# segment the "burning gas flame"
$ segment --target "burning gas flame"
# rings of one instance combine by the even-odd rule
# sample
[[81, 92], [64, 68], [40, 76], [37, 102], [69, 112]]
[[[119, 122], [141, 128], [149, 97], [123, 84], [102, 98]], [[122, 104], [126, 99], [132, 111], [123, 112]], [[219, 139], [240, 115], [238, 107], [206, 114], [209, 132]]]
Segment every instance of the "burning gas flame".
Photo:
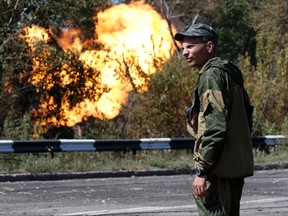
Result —
[[[169, 59], [175, 50], [168, 26], [167, 22], [150, 6], [141, 2], [136, 2], [128, 5], [124, 4], [114, 6], [104, 11], [97, 14], [98, 23], [95, 27], [95, 41], [102, 50], [97, 50], [85, 47], [85, 42], [81, 36], [81, 29], [64, 29], [58, 38], [48, 29], [33, 25], [29, 27], [24, 28], [24, 32], [20, 37], [26, 41], [31, 53], [34, 54], [32, 61], [33, 65], [32, 74], [29, 78], [28, 82], [35, 86], [38, 91], [43, 93], [40, 99], [39, 109], [32, 111], [39, 120], [39, 124], [44, 125], [51, 124], [55, 126], [72, 126], [90, 116], [101, 119], [107, 118], [111, 119], [115, 117], [119, 114], [122, 104], [127, 103], [128, 93], [133, 90], [141, 93], [147, 91], [147, 84], [149, 80], [149, 76], [157, 71], [165, 61]], [[90, 94], [88, 98], [83, 96], [83, 100], [72, 105], [70, 102], [74, 93], [68, 90], [61, 99], [61, 107], [55, 106], [57, 98], [48, 94], [47, 91], [52, 91], [56, 84], [63, 88], [74, 82], [80, 82], [75, 77], [79, 76], [79, 71], [63, 61], [59, 67], [54, 68], [50, 65], [44, 62], [45, 59], [52, 58], [54, 63], [60, 58], [57, 54], [54, 60], [51, 56], [55, 55], [56, 49], [49, 45], [52, 36], [56, 40], [58, 45], [68, 56], [72, 53], [77, 60], [81, 62], [84, 69], [83, 73], [89, 77], [81, 87], [88, 89]], [[58, 116], [49, 116], [49, 112], [54, 111], [58, 108]], [[43, 45], [40, 54], [38, 49], [39, 43]], [[57, 74], [58, 80], [52, 77]], [[47, 72], [53, 70], [53, 75]]]

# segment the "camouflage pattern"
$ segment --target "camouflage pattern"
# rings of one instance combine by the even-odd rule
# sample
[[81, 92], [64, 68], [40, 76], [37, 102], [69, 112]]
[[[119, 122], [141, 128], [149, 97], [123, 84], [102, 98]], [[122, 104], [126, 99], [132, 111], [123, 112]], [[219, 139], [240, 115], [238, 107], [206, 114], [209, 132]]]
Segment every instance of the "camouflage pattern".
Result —
[[248, 122], [244, 104], [243, 81], [242, 75], [238, 68], [230, 62], [216, 57], [209, 60], [200, 71], [196, 87], [194, 93], [194, 103], [192, 107], [192, 116], [190, 121], [188, 121], [187, 128], [188, 132], [196, 139], [194, 150], [194, 154], [195, 166], [200, 167], [206, 171], [211, 176], [215, 175], [219, 177], [226, 178], [244, 177], [253, 175], [253, 157], [251, 140]]
[[[232, 216], [239, 216], [240, 208], [240, 200], [242, 195], [242, 191], [244, 184], [244, 178], [236, 179], [221, 179], [213, 178], [209, 180], [211, 181], [211, 185], [215, 189], [209, 190], [209, 194], [208, 196], [195, 199], [196, 204], [198, 208], [199, 216], [223, 216], [227, 215]], [[226, 198], [225, 203], [227, 203], [223, 205], [223, 198], [221, 198], [221, 191], [226, 190], [230, 191], [230, 197], [228, 201]]]
[[[212, 215], [216, 216], [229, 215], [239, 215], [239, 205], [245, 177], [253, 175], [253, 157], [250, 133], [245, 104], [249, 104], [249, 98], [246, 94], [243, 84], [243, 78], [239, 69], [231, 62], [216, 57], [209, 60], [202, 68], [199, 73], [199, 77], [194, 92], [194, 103], [190, 110], [189, 118], [187, 122], [187, 130], [196, 139], [194, 149], [194, 154], [195, 166], [203, 169], [207, 174], [208, 181], [210, 186], [207, 190], [209, 196], [196, 199], [196, 202], [200, 215]], [[232, 184], [235, 179], [240, 181], [242, 184]]]
[[218, 194], [213, 194], [213, 195], [206, 197], [196, 199], [196, 204], [198, 209], [199, 215], [200, 216], [225, 216], [224, 212], [223, 211], [221, 203], [218, 197]]

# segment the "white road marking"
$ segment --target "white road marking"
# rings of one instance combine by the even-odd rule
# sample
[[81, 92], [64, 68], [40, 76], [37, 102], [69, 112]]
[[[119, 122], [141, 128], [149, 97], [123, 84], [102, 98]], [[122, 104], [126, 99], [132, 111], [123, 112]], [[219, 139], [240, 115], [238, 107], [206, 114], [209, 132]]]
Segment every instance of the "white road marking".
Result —
[[[184, 205], [182, 206], [175, 206], [169, 207], [161, 206], [147, 207], [129, 208], [123, 209], [103, 210], [97, 211], [81, 212], [73, 213], [61, 214], [57, 216], [71, 216], [90, 215], [107, 215], [131, 213], [139, 213], [164, 211], [186, 209], [193, 210], [197, 210], [197, 209], [196, 205]], [[275, 202], [288, 201], [288, 197], [277, 197], [275, 198], [271, 198], [254, 200], [250, 200], [241, 202], [241, 204], [260, 203], [268, 203]]]
[[53, 192], [56, 194], [66, 194], [75, 193], [78, 191], [74, 190], [70, 190], [72, 191], [61, 191]]
[[240, 203], [242, 204], [257, 203], [266, 203], [275, 202], [288, 201], [288, 197], [278, 197], [274, 198], [261, 199], [257, 200], [250, 200], [242, 202]]
[[71, 216], [90, 215], [105, 215], [118, 214], [123, 213], [121, 214], [128, 213], [142, 213], [146, 212], [165, 211], [186, 208], [191, 208], [196, 210], [196, 205], [185, 205], [183, 206], [165, 207], [166, 206], [160, 207], [162, 206], [148, 207], [144, 207], [132, 208], [122, 209], [104, 210], [97, 211], [83, 212], [63, 214], [59, 215], [60, 216]]

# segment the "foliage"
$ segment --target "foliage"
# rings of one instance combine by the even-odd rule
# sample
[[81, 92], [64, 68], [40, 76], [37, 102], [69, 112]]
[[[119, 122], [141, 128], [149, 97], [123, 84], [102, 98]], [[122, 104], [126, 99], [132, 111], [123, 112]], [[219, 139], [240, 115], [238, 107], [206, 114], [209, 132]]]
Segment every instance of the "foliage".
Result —
[[171, 0], [148, 0], [147, 2], [154, 7], [161, 13], [166, 13], [170, 21], [180, 29], [184, 29], [189, 27], [192, 23], [196, 15], [203, 10], [204, 10], [212, 4], [213, 6], [213, 2], [208, 2], [206, 3], [202, 0], [177, 0], [179, 1]]
[[[288, 135], [288, 84], [288, 55], [287, 0], [205, 0], [165, 0], [146, 0], [180, 30], [187, 28], [193, 21], [209, 23], [217, 29], [219, 36], [218, 52], [220, 56], [237, 62], [243, 73], [245, 84], [255, 109], [253, 117], [254, 123], [254, 135], [279, 134]], [[53, 39], [49, 44], [53, 48], [45, 47], [44, 43], [33, 57], [29, 54], [27, 45], [17, 36], [21, 33], [23, 27], [34, 24], [51, 29], [51, 34], [59, 35], [61, 28], [80, 27], [86, 40], [91, 39], [95, 32], [95, 28], [93, 16], [99, 11], [103, 10], [111, 5], [110, 1], [81, 0], [77, 1], [65, 0], [61, 1], [35, 0], [1, 0], [0, 5], [0, 115], [0, 139], [33, 139], [35, 120], [31, 112], [39, 106], [39, 99], [48, 93], [54, 96], [59, 104], [66, 92], [77, 92], [76, 96], [70, 94], [70, 101], [76, 103], [79, 97], [89, 97], [89, 91], [85, 92], [81, 91], [83, 82], [72, 83], [64, 88], [57, 85], [49, 91], [28, 84], [27, 81], [32, 74], [32, 58], [37, 56], [44, 49], [48, 50], [51, 54], [49, 58], [42, 58], [42, 63], [57, 68], [63, 61], [76, 71], [75, 76], [82, 80], [89, 79], [89, 73], [72, 53], [64, 53]], [[42, 133], [39, 138], [50, 139], [71, 138], [105, 139], [157, 137], [183, 137], [188, 136], [185, 125], [185, 108], [190, 106], [197, 72], [187, 68], [182, 60], [175, 56], [161, 68], [158, 64], [159, 72], [150, 78], [149, 89], [146, 93], [141, 94], [136, 91], [130, 93], [128, 103], [124, 105], [119, 116], [111, 120], [90, 118], [72, 127], [62, 127], [52, 128], [44, 133], [39, 129]], [[126, 169], [183, 168], [191, 166], [191, 154], [173, 151], [166, 151], [158, 152], [150, 151], [137, 153], [136, 157], [130, 153], [87, 153], [55, 154], [54, 159], [48, 154], [41, 154], [1, 155], [0, 164], [3, 172], [45, 172], [68, 171], [117, 170]], [[268, 156], [260, 154], [255, 157], [255, 162], [287, 161], [287, 145], [279, 148]], [[60, 75], [52, 70], [46, 72], [58, 80]], [[28, 76], [22, 77], [24, 70]], [[92, 43], [88, 45], [98, 47]]]
[[[26, 114], [26, 112], [31, 112], [31, 110], [36, 109], [39, 102], [39, 98], [43, 97], [47, 92], [39, 92], [30, 84], [26, 82], [31, 74], [31, 60], [32, 56], [29, 55], [28, 49], [22, 40], [18, 36], [21, 32], [22, 28], [34, 24], [52, 29], [51, 34], [58, 35], [60, 28], [79, 27], [83, 28], [84, 35], [88, 40], [94, 33], [95, 29], [93, 16], [99, 11], [109, 6], [108, 1], [98, 1], [88, 0], [72, 1], [68, 0], [60, 1], [10, 0], [12, 1], [1, 1], [0, 6], [0, 83], [1, 87], [0, 98], [1, 115], [0, 116], [0, 128], [4, 128], [4, 122], [11, 121], [10, 125], [17, 125]], [[50, 58], [41, 59], [43, 64], [51, 65], [51, 69], [59, 67], [59, 62], [63, 63], [65, 61], [74, 66], [80, 77], [88, 74], [81, 73], [81, 69], [82, 65], [77, 64], [77, 60], [71, 55], [64, 55], [56, 45], [56, 41], [52, 41], [54, 44], [54, 50], [47, 50], [51, 53]], [[56, 84], [56, 89], [53, 89], [47, 93], [53, 94], [60, 100], [67, 90], [58, 88]], [[68, 87], [70, 91], [76, 90], [80, 96], [83, 92], [78, 92], [81, 88], [74, 85]], [[36, 55], [48, 48], [43, 45], [38, 52], [36, 50]], [[27, 76], [20, 78], [23, 70]], [[58, 76], [51, 71], [52, 76]], [[89, 91], [83, 93], [89, 96]], [[4, 136], [7, 136], [11, 136], [6, 133]], [[9, 119], [5, 120], [8, 115]]]
[[33, 139], [33, 134], [30, 132], [33, 131], [33, 127], [31, 117], [29, 113], [26, 113], [21, 120], [20, 118], [19, 121], [19, 122], [13, 120], [13, 113], [9, 112], [7, 117], [6, 118], [4, 123], [3, 132], [2, 132], [5, 139], [16, 140], [28, 140]]
[[0, 173], [37, 173], [70, 172], [106, 171], [125, 170], [150, 170], [162, 168], [179, 169], [190, 168], [192, 165], [192, 155], [183, 150], [167, 151], [143, 151], [139, 152], [135, 155], [130, 152], [83, 152], [59, 153], [55, 153], [54, 157], [46, 153], [30, 154], [12, 154], [2, 155], [0, 159], [0, 167], [2, 167]]
[[[245, 84], [255, 108], [254, 117], [254, 135], [262, 135], [266, 133], [287, 133], [288, 98], [287, 54], [288, 45], [287, 36], [287, 10], [285, 6], [286, 1], [224, 0], [207, 1], [197, 0], [193, 1], [183, 0], [175, 1], [169, 0], [157, 1], [149, 0], [148, 2], [173, 23], [180, 30], [184, 29], [189, 26], [194, 19], [211, 24], [217, 29], [220, 38], [218, 52], [221, 57], [236, 61], [244, 74]], [[110, 6], [110, 1], [98, 1], [88, 0], [72, 1], [68, 0], [60, 1], [13, 0], [0, 2], [0, 83], [1, 87], [0, 98], [0, 138], [5, 139], [32, 139], [34, 131], [34, 120], [31, 111], [39, 107], [39, 99], [47, 94], [52, 94], [59, 104], [66, 92], [77, 92], [70, 96], [70, 102], [77, 103], [79, 97], [89, 97], [89, 92], [81, 92], [83, 82], [72, 83], [64, 88], [56, 85], [50, 91], [30, 85], [27, 81], [32, 74], [32, 68], [31, 56], [25, 43], [17, 37], [21, 32], [23, 27], [33, 24], [49, 28], [53, 34], [58, 35], [61, 28], [81, 27], [86, 39], [92, 38], [95, 28], [93, 17], [96, 13]], [[192, 94], [197, 73], [186, 67], [175, 55], [159, 72], [150, 78], [149, 91], [142, 94], [136, 91], [131, 92], [128, 102], [122, 109], [120, 115], [112, 120], [102, 120], [90, 118], [71, 128], [67, 127], [59, 127], [42, 134], [39, 138], [125, 138], [160, 137], [180, 137], [187, 136], [184, 113], [187, 106], [191, 105]], [[63, 62], [67, 64], [76, 71], [75, 76], [82, 80], [89, 79], [89, 73], [72, 53], [65, 53], [58, 47], [56, 42], [51, 40], [50, 57], [41, 59], [43, 64], [56, 68]], [[46, 72], [58, 80], [60, 75], [52, 70]], [[28, 76], [21, 77], [24, 70]], [[43, 44], [41, 49], [49, 49]]]
[[[26, 158], [22, 161], [22, 164], [20, 166], [23, 171], [31, 173], [51, 173], [56, 172], [61, 170], [61, 164], [59, 158], [54, 158], [52, 161], [51, 158], [48, 156], [50, 155], [28, 154]], [[25, 160], [25, 163], [23, 163], [24, 162]], [[22, 167], [23, 165], [23, 169]]]
[[[256, 40], [257, 44], [256, 51], [256, 67], [251, 66], [245, 57], [241, 56], [239, 63], [244, 74], [245, 78], [245, 84], [250, 93], [252, 101], [255, 107], [255, 123], [254, 134], [265, 134], [268, 132], [272, 132], [276, 134], [281, 133], [281, 128], [284, 120], [287, 115], [287, 108], [288, 101], [287, 92], [288, 88], [287, 63], [287, 50], [288, 46], [287, 35], [287, 11], [286, 14], [284, 5], [275, 3], [278, 1], [263, 1], [257, 5], [258, 7], [256, 11], [255, 9], [251, 15], [252, 25], [255, 26], [255, 30], [257, 34]], [[259, 20], [261, 20], [261, 25], [259, 25]]]
[[[142, 170], [169, 169], [177, 169], [189, 171], [193, 165], [192, 154], [184, 150], [172, 150], [162, 151], [154, 150], [137, 152], [135, 155], [130, 152], [123, 153], [105, 152], [82, 152], [60, 153], [55, 153], [53, 159], [50, 154], [43, 153], [35, 154], [5, 154], [1, 155], [0, 160], [1, 173], [55, 173], [64, 172], [68, 173], [73, 172], [108, 171], [131, 170], [135, 171]], [[273, 149], [269, 155], [259, 152], [255, 155], [255, 164], [264, 168], [266, 165], [271, 167], [271, 164], [287, 166], [287, 159], [288, 149], [287, 145], [279, 145]]]
[[170, 0], [162, 0], [160, 1], [150, 0], [149, 3], [155, 6], [157, 10], [168, 17], [170, 22], [174, 24], [180, 30], [185, 30], [194, 22], [201, 22], [206, 23], [212, 26], [216, 29], [219, 36], [219, 43], [218, 50], [219, 56], [231, 60], [236, 61], [239, 54], [243, 55], [247, 53], [249, 54], [251, 63], [255, 65], [255, 56], [256, 40], [255, 42], [256, 33], [252, 24], [251, 26], [251, 15], [258, 5], [259, 0], [242, 0], [238, 1], [232, 0], [192, 0], [180, 0], [176, 1]]
[[288, 136], [288, 117], [287, 115], [284, 119], [284, 120], [281, 133], [282, 134], [286, 136]]
[[219, 35], [219, 46], [218, 50], [220, 57], [224, 58], [229, 60], [236, 61], [239, 54], [243, 55], [248, 53], [251, 63], [255, 65], [255, 49], [256, 43], [255, 38], [256, 34], [253, 26], [251, 25], [250, 14], [257, 4], [258, 1], [252, 0], [242, 0], [238, 1], [230, 0], [225, 1], [219, 1], [219, 4], [214, 7], [203, 12], [203, 22], [208, 23], [216, 28]]
[[91, 139], [112, 139], [123, 138], [122, 136], [122, 132], [125, 122], [121, 119], [121, 115], [120, 114], [117, 118], [112, 121], [110, 120], [104, 120], [92, 119], [92, 118], [87, 121], [83, 127], [85, 131], [84, 132], [83, 136], [86, 138]]
[[151, 79], [149, 85], [149, 90], [145, 93], [141, 95], [132, 95], [132, 99], [136, 102], [131, 105], [123, 108], [122, 112], [125, 117], [127, 122], [125, 130], [125, 138], [157, 137], [166, 137], [183, 136], [187, 135], [185, 127], [185, 111], [187, 107], [191, 105], [192, 96], [196, 75], [194, 75], [191, 69], [187, 67], [175, 57], [165, 65], [162, 73], [155, 74]]

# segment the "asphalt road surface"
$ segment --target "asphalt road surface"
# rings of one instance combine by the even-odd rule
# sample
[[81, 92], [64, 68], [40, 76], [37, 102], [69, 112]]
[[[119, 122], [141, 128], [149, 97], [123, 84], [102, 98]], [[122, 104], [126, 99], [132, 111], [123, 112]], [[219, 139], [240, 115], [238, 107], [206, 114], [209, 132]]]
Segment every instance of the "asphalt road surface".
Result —
[[[61, 216], [100, 215], [159, 216], [198, 216], [196, 207], [191, 194], [191, 185], [192, 177], [188, 175], [175, 175], [173, 176], [162, 176], [119, 178], [103, 178], [87, 179], [52, 181], [30, 181], [8, 182], [0, 182], [0, 215], [7, 216], [14, 215], [37, 216], [48, 215]], [[241, 203], [241, 216], [273, 216], [275, 215], [280, 216], [288, 215], [288, 169], [283, 170], [257, 171], [253, 177], [247, 178]]]

